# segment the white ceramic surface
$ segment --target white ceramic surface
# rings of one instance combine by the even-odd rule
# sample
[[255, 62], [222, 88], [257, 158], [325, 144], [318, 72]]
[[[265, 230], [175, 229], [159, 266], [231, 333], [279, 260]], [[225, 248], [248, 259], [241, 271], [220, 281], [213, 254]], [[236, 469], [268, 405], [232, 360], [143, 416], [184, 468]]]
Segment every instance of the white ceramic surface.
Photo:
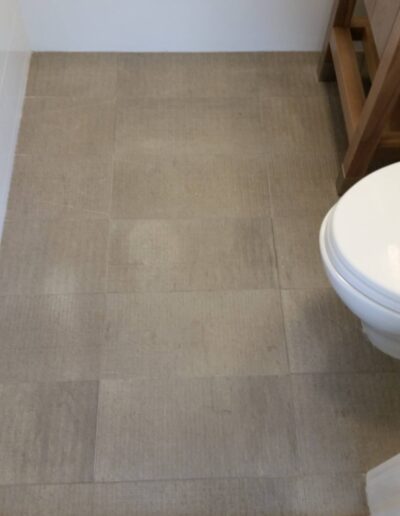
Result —
[[346, 268], [356, 275], [371, 288], [378, 291], [396, 302], [400, 301], [400, 163], [396, 163], [379, 170], [360, 181], [347, 192], [337, 203], [332, 213], [331, 220], [331, 241], [337, 256]]
[[[361, 319], [363, 328], [369, 339], [380, 350], [400, 360], [400, 299], [393, 290], [389, 290], [390, 295], [387, 295], [387, 274], [371, 273], [372, 279], [365, 276], [368, 268], [363, 268], [359, 274], [357, 268], [357, 257], [358, 250], [353, 248], [357, 245], [357, 238], [356, 234], [351, 240], [351, 230], [356, 231], [359, 226], [355, 223], [349, 223], [346, 228], [341, 227], [346, 233], [344, 237], [338, 234], [341, 225], [336, 225], [336, 232], [332, 231], [333, 222], [342, 200], [346, 200], [346, 215], [351, 218], [351, 189], [347, 198], [343, 197], [329, 212], [322, 223], [320, 234], [320, 247], [322, 259], [328, 277], [333, 287], [339, 296], [352, 312]], [[390, 231], [388, 227], [392, 228], [396, 238], [396, 225], [387, 223], [386, 231], [382, 231], [385, 238], [380, 234], [376, 225], [364, 242], [361, 238], [361, 245], [365, 246], [364, 250], [371, 258], [372, 264], [377, 259], [378, 251], [367, 253], [368, 247], [380, 246], [385, 239], [390, 239]], [[383, 178], [380, 188], [376, 187], [377, 181], [375, 176], [370, 176], [363, 181], [371, 180], [380, 196], [385, 198], [385, 189], [393, 190], [398, 184], [398, 178], [390, 179], [393, 170], [398, 171], [397, 167], [392, 167], [387, 176]], [[363, 201], [356, 196], [354, 207], [364, 209]], [[379, 213], [381, 224], [385, 223], [384, 209]], [[396, 213], [396, 208], [386, 210], [389, 217]], [[352, 260], [349, 268], [347, 261], [343, 259], [344, 255]], [[370, 212], [366, 217], [373, 217], [373, 203]], [[344, 247], [345, 238], [350, 243], [348, 248]], [[379, 235], [377, 245], [374, 241], [374, 235]], [[383, 284], [378, 284], [381, 277]]]

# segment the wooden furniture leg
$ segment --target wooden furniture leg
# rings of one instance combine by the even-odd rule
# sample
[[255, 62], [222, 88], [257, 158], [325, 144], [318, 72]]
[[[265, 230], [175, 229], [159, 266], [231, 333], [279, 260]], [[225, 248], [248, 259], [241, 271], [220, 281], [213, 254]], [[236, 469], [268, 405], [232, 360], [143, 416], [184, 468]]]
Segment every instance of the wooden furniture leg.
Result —
[[336, 27], [349, 28], [351, 23], [352, 16], [355, 8], [356, 0], [335, 0], [335, 1], [325, 38], [324, 44], [318, 67], [318, 76], [321, 81], [328, 81], [333, 80], [335, 76], [330, 45], [330, 41], [332, 29]]
[[400, 11], [396, 19], [391, 33], [368, 95], [361, 113], [360, 118], [350, 139], [349, 145], [337, 181], [337, 189], [339, 194], [343, 193], [351, 186], [367, 173], [369, 164], [378, 147], [389, 149], [394, 146], [391, 140], [391, 133], [384, 134], [385, 127], [388, 125], [389, 119], [396, 106], [399, 99], [400, 87]]

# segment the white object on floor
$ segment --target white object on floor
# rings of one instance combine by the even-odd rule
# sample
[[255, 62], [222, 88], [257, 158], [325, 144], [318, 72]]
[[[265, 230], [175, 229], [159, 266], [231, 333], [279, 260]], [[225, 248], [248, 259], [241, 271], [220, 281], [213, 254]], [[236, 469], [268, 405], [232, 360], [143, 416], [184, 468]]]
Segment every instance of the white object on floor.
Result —
[[363, 328], [370, 341], [382, 351], [400, 360], [400, 166], [399, 162], [379, 170], [363, 179], [351, 188], [329, 211], [322, 224], [320, 234], [320, 251], [328, 278], [338, 295], [351, 311], [361, 319]]
[[366, 488], [368, 504], [371, 516], [400, 516], [400, 454], [369, 471], [366, 478]]

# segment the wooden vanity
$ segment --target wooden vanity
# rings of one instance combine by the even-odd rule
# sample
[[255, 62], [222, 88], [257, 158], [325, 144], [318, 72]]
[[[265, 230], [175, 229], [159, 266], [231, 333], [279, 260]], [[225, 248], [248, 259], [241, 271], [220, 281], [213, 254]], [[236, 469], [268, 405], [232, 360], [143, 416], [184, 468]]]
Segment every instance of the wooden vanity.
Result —
[[[319, 80], [337, 80], [349, 142], [337, 181], [337, 190], [340, 195], [371, 170], [375, 163], [387, 163], [400, 160], [400, 0], [365, 0], [366, 16], [358, 17], [354, 15], [356, 0], [335, 0], [319, 65]], [[371, 85], [367, 93], [365, 89], [355, 48], [354, 41], [361, 41], [365, 57], [365, 62]]]

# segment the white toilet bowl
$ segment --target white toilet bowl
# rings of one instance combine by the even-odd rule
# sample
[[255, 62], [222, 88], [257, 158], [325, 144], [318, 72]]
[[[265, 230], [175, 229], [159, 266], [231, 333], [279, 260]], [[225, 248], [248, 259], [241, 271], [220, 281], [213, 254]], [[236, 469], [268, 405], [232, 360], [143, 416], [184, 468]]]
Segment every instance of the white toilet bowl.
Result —
[[371, 174], [352, 187], [330, 210], [323, 221], [320, 232], [320, 247], [322, 259], [329, 280], [338, 295], [351, 311], [361, 319], [363, 328], [372, 344], [392, 357], [400, 359], [400, 163], [396, 163]]

